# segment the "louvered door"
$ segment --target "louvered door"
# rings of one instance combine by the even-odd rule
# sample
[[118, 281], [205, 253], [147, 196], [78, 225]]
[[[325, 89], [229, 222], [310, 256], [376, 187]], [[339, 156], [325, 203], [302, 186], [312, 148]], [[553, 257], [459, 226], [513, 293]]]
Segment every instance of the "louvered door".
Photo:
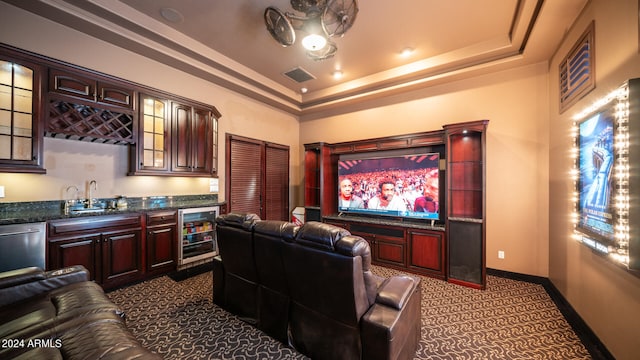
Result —
[[262, 184], [261, 157], [261, 143], [253, 141], [249, 139], [243, 139], [233, 136], [227, 143], [231, 150], [227, 152], [230, 159], [227, 169], [227, 183], [230, 188], [229, 197], [230, 212], [246, 212], [261, 215], [262, 211], [261, 198]]
[[259, 215], [261, 219], [278, 220], [287, 220], [289, 212], [288, 206], [289, 170], [289, 150], [287, 146], [268, 143], [260, 140], [251, 139], [233, 135], [227, 135], [226, 190], [228, 196], [229, 212], [252, 213]]
[[289, 216], [288, 204], [289, 164], [289, 148], [273, 144], [266, 144], [265, 149], [265, 172], [266, 176], [265, 187], [265, 203], [264, 205], [265, 219], [276, 220], [287, 220]]

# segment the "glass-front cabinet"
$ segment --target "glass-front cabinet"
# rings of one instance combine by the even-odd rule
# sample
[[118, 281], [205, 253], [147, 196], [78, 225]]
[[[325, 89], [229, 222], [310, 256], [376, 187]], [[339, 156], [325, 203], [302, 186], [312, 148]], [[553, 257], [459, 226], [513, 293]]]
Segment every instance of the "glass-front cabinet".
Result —
[[43, 71], [39, 65], [24, 61], [16, 61], [0, 55], [0, 171], [11, 172], [23, 172], [44, 173], [45, 171], [42, 165], [42, 134], [40, 130], [40, 123], [41, 103], [39, 98]]
[[138, 143], [132, 147], [131, 156], [131, 170], [128, 175], [196, 176], [215, 176], [217, 169], [217, 119], [220, 115], [213, 107], [209, 107], [187, 101], [180, 102], [168, 96], [140, 94], [138, 132]]
[[143, 136], [142, 149], [143, 153], [142, 160], [142, 168], [167, 169], [167, 138], [165, 133], [166, 125], [166, 102], [152, 97], [143, 97], [143, 127], [142, 132]]
[[164, 171], [168, 171], [169, 167], [169, 139], [167, 135], [168, 128], [168, 101], [154, 96], [141, 94], [140, 99], [140, 120], [138, 124], [138, 137], [139, 141], [136, 147], [131, 147], [133, 151], [137, 150], [137, 154], [133, 153], [131, 161], [134, 173], [139, 173]]

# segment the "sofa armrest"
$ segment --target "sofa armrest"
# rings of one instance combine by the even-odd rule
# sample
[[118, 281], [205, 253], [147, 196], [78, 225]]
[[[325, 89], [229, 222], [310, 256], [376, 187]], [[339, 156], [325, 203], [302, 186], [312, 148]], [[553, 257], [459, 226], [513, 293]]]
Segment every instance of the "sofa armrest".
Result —
[[407, 276], [395, 276], [385, 280], [378, 290], [376, 298], [376, 303], [382, 304], [399, 310], [403, 308], [409, 297], [415, 290], [418, 282], [417, 279]]
[[34, 281], [42, 280], [45, 278], [44, 271], [37, 267], [26, 267], [28, 268], [23, 268], [4, 272], [0, 273], [0, 289], [9, 288], [18, 285]]
[[362, 358], [367, 360], [376, 359], [412, 359], [415, 355], [420, 337], [421, 329], [421, 294], [420, 279], [407, 276], [398, 276], [386, 280], [379, 289], [376, 302], [361, 319], [361, 337], [363, 354]]
[[2, 306], [33, 297], [70, 284], [89, 280], [89, 272], [82, 266], [78, 265], [57, 270], [49, 271], [44, 271], [38, 268], [28, 268], [11, 271], [0, 274], [0, 306]]

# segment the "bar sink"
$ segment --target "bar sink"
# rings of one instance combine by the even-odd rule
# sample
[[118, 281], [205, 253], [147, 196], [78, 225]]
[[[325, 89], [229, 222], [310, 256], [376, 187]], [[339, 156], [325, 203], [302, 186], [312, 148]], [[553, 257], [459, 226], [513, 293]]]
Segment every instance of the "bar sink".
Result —
[[98, 213], [103, 212], [107, 209], [105, 208], [94, 207], [90, 208], [80, 208], [70, 209], [70, 214], [77, 214], [94, 213]]

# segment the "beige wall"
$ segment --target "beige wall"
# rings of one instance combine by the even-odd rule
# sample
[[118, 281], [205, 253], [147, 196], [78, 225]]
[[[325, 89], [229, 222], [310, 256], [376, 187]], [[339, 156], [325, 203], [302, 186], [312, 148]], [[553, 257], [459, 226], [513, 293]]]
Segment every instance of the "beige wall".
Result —
[[[572, 116], [623, 83], [626, 79], [640, 77], [640, 56], [638, 52], [638, 0], [593, 0], [568, 35], [551, 63], [550, 72], [550, 166], [550, 233], [549, 238], [550, 255], [549, 278], [617, 359], [637, 359], [640, 353], [640, 342], [638, 338], [638, 327], [640, 323], [640, 279], [611, 264], [582, 245], [570, 239], [572, 227], [569, 217], [572, 206], [571, 198], [573, 183], [568, 173], [573, 161], [570, 156]], [[596, 89], [576, 104], [563, 113], [559, 114], [557, 82], [559, 64], [593, 19], [595, 22], [596, 35], [595, 39]]]
[[[434, 87], [408, 96], [419, 99], [317, 120], [309, 120], [301, 123], [301, 142], [306, 143], [319, 141], [337, 142], [442, 129], [444, 124], [484, 119], [488, 119], [487, 146], [487, 267], [546, 277], [548, 268], [547, 215], [548, 192], [547, 103], [547, 63], [541, 63]], [[497, 256], [498, 250], [505, 251], [505, 260], [500, 260]]]
[[[215, 106], [222, 114], [219, 124], [219, 157], [220, 199], [224, 201], [225, 149], [225, 132], [291, 146], [291, 204], [298, 202], [297, 195], [300, 182], [299, 153], [299, 130], [297, 118], [182, 72], [18, 9], [0, 2], [0, 41], [10, 45], [146, 85]], [[126, 146], [95, 144], [46, 138], [44, 144], [44, 161], [47, 175], [0, 173], [0, 185], [5, 186], [6, 197], [1, 202], [52, 200], [63, 199], [67, 185], [75, 185], [84, 190], [88, 181], [95, 178], [98, 182], [97, 197], [109, 197], [117, 195], [135, 196], [204, 194], [209, 192], [209, 178], [126, 176], [128, 165], [128, 155]]]

